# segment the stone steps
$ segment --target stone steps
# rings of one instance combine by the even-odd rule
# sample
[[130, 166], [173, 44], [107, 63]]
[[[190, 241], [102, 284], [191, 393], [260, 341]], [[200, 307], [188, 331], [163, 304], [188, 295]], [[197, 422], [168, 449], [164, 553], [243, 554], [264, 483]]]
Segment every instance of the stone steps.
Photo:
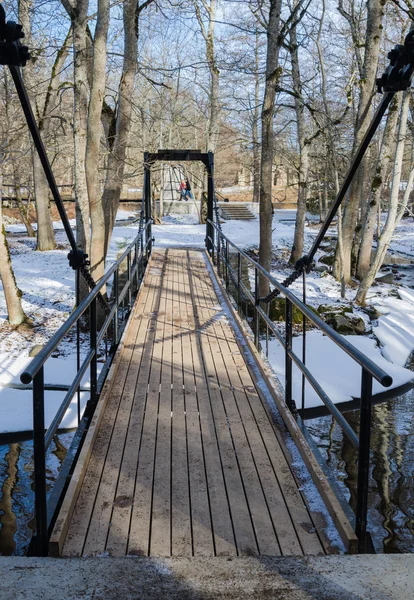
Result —
[[224, 204], [226, 205], [220, 204], [222, 218], [228, 220], [252, 220], [256, 218], [255, 214], [251, 210], [245, 206], [241, 205], [233, 205], [229, 203]]

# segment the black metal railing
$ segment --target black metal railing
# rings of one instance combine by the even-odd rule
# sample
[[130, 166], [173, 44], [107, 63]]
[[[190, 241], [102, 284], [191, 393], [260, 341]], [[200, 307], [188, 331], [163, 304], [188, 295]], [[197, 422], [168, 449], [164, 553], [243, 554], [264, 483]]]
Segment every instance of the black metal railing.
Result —
[[[373, 378], [386, 388], [392, 384], [392, 377], [378, 366], [325, 322], [292, 292], [287, 289], [253, 259], [235, 245], [220, 229], [216, 224], [210, 220], [209, 224], [215, 235], [206, 240], [207, 247], [212, 249], [210, 255], [229, 295], [233, 295], [239, 314], [244, 314], [252, 330], [255, 346], [268, 356], [268, 335], [269, 329], [285, 350], [285, 376], [284, 389], [286, 406], [295, 413], [296, 405], [292, 395], [292, 368], [294, 363], [302, 374], [302, 409], [306, 408], [304, 391], [305, 379], [310, 384], [351, 443], [358, 452], [358, 469], [355, 520], [355, 532], [358, 538], [358, 552], [369, 552], [371, 547], [370, 537], [367, 530], [368, 490], [369, 479], [372, 394]], [[353, 429], [306, 366], [306, 349], [304, 344], [301, 358], [294, 352], [292, 345], [294, 329], [293, 324], [293, 307], [302, 313], [304, 326], [307, 320], [331, 340], [357, 363], [361, 366], [361, 388], [359, 436]], [[279, 296], [285, 299], [285, 317], [284, 336], [268, 314], [269, 305], [262, 305], [259, 293], [259, 277], [265, 278], [271, 286], [279, 291]], [[255, 283], [253, 293], [243, 280], [243, 269], [246, 265], [250, 271], [247, 278]], [[266, 328], [266, 348], [262, 348], [260, 337], [261, 324]]]
[[[49, 539], [69, 478], [80, 450], [84, 435], [95, 409], [104, 380], [135, 298], [141, 284], [152, 248], [151, 225], [150, 219], [140, 230], [136, 238], [125, 250], [119, 258], [108, 270], [89, 294], [77, 307], [65, 322], [28, 366], [21, 376], [22, 383], [27, 384], [33, 383], [33, 420], [35, 511], [36, 528], [29, 552], [36, 555], [47, 556]], [[45, 393], [44, 364], [77, 325], [81, 324], [83, 346], [87, 345], [86, 355], [82, 362], [78, 361], [76, 374], [49, 427], [45, 427]], [[71, 403], [77, 395], [78, 429], [52, 490], [47, 489], [46, 453]], [[80, 401], [81, 384], [89, 368], [90, 383], [89, 398], [82, 416]], [[112, 288], [109, 296], [108, 310], [104, 314], [99, 304], [99, 295], [108, 287]], [[101, 375], [98, 380], [97, 360], [99, 351], [106, 359]]]

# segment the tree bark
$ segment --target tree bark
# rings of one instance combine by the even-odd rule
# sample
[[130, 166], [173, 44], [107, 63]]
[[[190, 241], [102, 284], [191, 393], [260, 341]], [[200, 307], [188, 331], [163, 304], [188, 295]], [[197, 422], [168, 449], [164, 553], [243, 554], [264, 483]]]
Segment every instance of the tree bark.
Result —
[[[355, 299], [357, 304], [364, 305], [368, 291], [372, 284], [379, 269], [382, 264], [390, 243], [393, 233], [404, 211], [405, 205], [400, 207], [398, 203], [404, 152], [407, 128], [407, 123], [411, 93], [411, 89], [404, 92], [401, 109], [394, 165], [393, 169], [391, 195], [386, 223], [377, 244], [377, 251], [370, 267], [366, 275], [360, 285]], [[404, 195], [404, 201], [408, 202], [408, 196]]]
[[[375, 80], [377, 72], [379, 51], [382, 32], [382, 23], [385, 0], [367, 0], [367, 24], [365, 40], [365, 51], [362, 75], [360, 82], [360, 95], [353, 148], [354, 153], [366, 132], [369, 125], [371, 114], [371, 102], [374, 92]], [[343, 232], [344, 274], [345, 284], [351, 280], [351, 258], [354, 235], [357, 224], [361, 196], [364, 192], [364, 161], [360, 166], [352, 184], [344, 211], [343, 224]], [[338, 269], [336, 264], [336, 273]]]
[[210, 0], [209, 2], [202, 0], [202, 5], [207, 14], [208, 26], [205, 26], [199, 1], [193, 0], [197, 19], [199, 23], [202, 35], [205, 41], [206, 49], [206, 57], [208, 65], [210, 77], [209, 96], [209, 105], [206, 146], [207, 152], [215, 152], [217, 145], [219, 133], [219, 114], [220, 110], [219, 103], [219, 81], [220, 73], [216, 62], [214, 42], [214, 36], [216, 13], [216, 0]]
[[91, 273], [97, 281], [104, 275], [105, 261], [105, 215], [99, 177], [99, 160], [101, 136], [101, 119], [106, 83], [107, 40], [109, 23], [109, 0], [98, 0], [98, 7], [97, 20], [93, 45], [92, 81], [89, 104], [87, 138], [86, 157], [85, 165], [91, 220]]
[[22, 293], [17, 286], [11, 262], [10, 256], [2, 214], [2, 200], [3, 178], [0, 173], [0, 254], [1, 258], [0, 263], [0, 278], [2, 282], [6, 303], [8, 315], [8, 319], [11, 325], [18, 326], [27, 320], [27, 319], [22, 307], [21, 300]]
[[[279, 36], [280, 30], [280, 16], [282, 0], [270, 0], [270, 6], [267, 33], [267, 51], [265, 85], [264, 96], [261, 113], [262, 133], [261, 168], [260, 195], [260, 232], [259, 259], [261, 266], [270, 272], [272, 255], [272, 173], [274, 154], [273, 116], [275, 103], [276, 88], [280, 78], [279, 56], [280, 44]], [[260, 277], [260, 295], [265, 296], [269, 290], [269, 285], [266, 279]]]
[[[54, 230], [50, 211], [49, 188], [39, 157], [34, 147], [32, 150], [33, 172], [35, 195], [35, 202], [37, 218], [37, 250], [42, 251], [46, 251], [54, 249], [56, 245]], [[23, 27], [25, 38], [24, 43], [31, 47], [31, 20], [32, 0], [19, 0], [18, 7], [19, 22]], [[23, 70], [23, 76], [33, 107], [37, 106], [36, 90], [37, 88], [34, 75], [33, 65], [30, 60]], [[38, 119], [39, 128], [43, 129], [40, 119]]]
[[384, 187], [384, 183], [387, 177], [389, 165], [395, 149], [395, 136], [401, 99], [401, 94], [396, 94], [390, 106], [382, 143], [376, 171], [371, 183], [371, 195], [365, 218], [358, 258], [357, 275], [361, 280], [367, 274], [371, 261], [372, 247], [379, 205]]
[[302, 99], [302, 87], [296, 29], [296, 26], [292, 26], [290, 32], [290, 50], [292, 66], [292, 70], [293, 90], [295, 94], [295, 106], [299, 154], [299, 164], [298, 193], [296, 219], [293, 245], [290, 257], [289, 263], [293, 265], [301, 258], [303, 254], [306, 205], [308, 193], [307, 185], [309, 166], [309, 143], [306, 138], [305, 125], [305, 108]]
[[260, 148], [258, 127], [260, 115], [259, 114], [260, 90], [259, 67], [259, 35], [256, 29], [255, 50], [255, 89], [254, 100], [255, 102], [253, 114], [252, 136], [253, 150], [253, 202], [260, 202]]
[[119, 86], [118, 99], [118, 106], [115, 137], [112, 150], [109, 154], [106, 181], [103, 196], [103, 202], [105, 214], [105, 242], [104, 255], [106, 255], [117, 212], [123, 181], [127, 143], [131, 125], [132, 105], [131, 100], [133, 96], [134, 86], [138, 57], [138, 33], [139, 17], [141, 13], [153, 0], [148, 0], [138, 7], [133, 0], [125, 0], [123, 4], [124, 39], [124, 50], [123, 69]]

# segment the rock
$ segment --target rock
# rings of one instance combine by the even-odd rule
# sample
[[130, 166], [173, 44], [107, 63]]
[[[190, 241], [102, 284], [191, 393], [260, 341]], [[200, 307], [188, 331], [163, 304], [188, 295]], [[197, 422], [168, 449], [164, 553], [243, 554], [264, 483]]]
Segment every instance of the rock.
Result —
[[334, 262], [334, 255], [332, 254], [326, 254], [328, 255], [323, 255], [323, 256], [319, 258], [319, 262], [329, 266], [333, 266]]
[[354, 330], [355, 334], [359, 335], [364, 333], [365, 331], [365, 320], [360, 317], [355, 317], [352, 319], [352, 323]]
[[367, 306], [361, 309], [369, 316], [370, 320], [377, 320], [382, 314], [382, 313], [372, 306]]
[[[272, 302], [270, 309], [269, 317], [274, 321], [285, 321], [285, 317], [286, 303], [285, 298], [278, 298]], [[293, 324], [302, 324], [303, 316], [301, 312], [297, 307], [293, 306], [292, 315], [293, 319]], [[311, 306], [307, 305], [309, 309], [318, 315], [318, 312]]]
[[383, 275], [382, 275], [376, 277], [376, 281], [377, 283], [381, 283], [392, 284], [394, 281], [394, 276], [392, 272], [388, 272]]
[[349, 317], [342, 315], [336, 315], [326, 320], [329, 325], [339, 333], [343, 335], [359, 335], [365, 332], [365, 324], [364, 320], [360, 317]]
[[318, 312], [323, 314], [324, 313], [330, 313], [333, 315], [337, 314], [352, 313], [353, 309], [351, 305], [338, 304], [336, 305], [325, 305], [323, 304], [318, 307]]

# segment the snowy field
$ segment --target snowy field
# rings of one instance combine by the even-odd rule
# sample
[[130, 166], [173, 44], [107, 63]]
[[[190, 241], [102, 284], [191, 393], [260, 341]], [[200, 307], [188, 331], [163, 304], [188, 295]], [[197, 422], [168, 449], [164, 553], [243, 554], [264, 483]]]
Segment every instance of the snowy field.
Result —
[[[74, 274], [67, 261], [68, 245], [60, 223], [56, 223], [58, 250], [44, 253], [35, 251], [35, 240], [17, 234], [22, 231], [21, 225], [8, 225], [7, 230], [14, 235], [9, 238], [10, 250], [17, 283], [23, 294], [23, 308], [34, 324], [34, 328], [14, 330], [7, 323], [4, 295], [0, 292], [0, 432], [26, 429], [31, 420], [30, 412], [31, 392], [12, 389], [29, 359], [29, 352], [36, 344], [44, 344], [67, 318], [73, 308], [74, 300]], [[403, 367], [414, 348], [414, 293], [404, 285], [377, 284], [368, 295], [368, 303], [376, 308], [382, 315], [372, 323], [372, 331], [366, 336], [347, 336], [348, 340], [366, 354], [394, 378], [393, 388], [413, 380], [413, 373]], [[360, 395], [360, 368], [348, 357], [317, 331], [311, 331], [307, 337], [307, 364], [334, 402], [343, 402]], [[166, 216], [162, 225], [152, 227], [156, 247], [204, 247], [205, 226], [198, 224], [196, 216], [186, 215]], [[311, 305], [317, 307], [321, 304], [341, 304], [339, 285], [331, 275], [313, 271], [307, 278], [307, 299]], [[274, 218], [273, 244], [275, 248], [285, 249], [281, 254], [280, 266], [272, 273], [281, 280], [292, 271], [285, 266], [286, 249], [292, 245], [294, 226], [291, 211], [278, 211]], [[253, 221], [231, 221], [223, 223], [223, 232], [240, 248], [257, 247], [259, 242], [259, 223], [257, 219]], [[70, 381], [74, 373], [74, 344], [69, 340], [63, 356], [55, 358], [55, 368], [47, 372], [48, 383], [52, 385], [64, 380]], [[108, 265], [112, 263], [118, 254], [136, 235], [138, 225], [134, 224], [115, 226], [110, 246]], [[411, 220], [402, 222], [396, 233], [393, 248], [414, 258], [414, 242], [410, 244], [411, 232], [414, 226]], [[284, 378], [283, 349], [273, 339], [269, 345], [269, 361], [282, 382]], [[63, 392], [48, 392], [48, 414], [52, 414], [63, 398]], [[306, 406], [314, 406], [321, 403], [312, 389], [306, 389]], [[306, 229], [306, 247], [310, 246], [318, 230], [313, 226]], [[294, 368], [294, 392], [300, 397], [301, 375]], [[301, 335], [294, 338], [294, 348], [301, 357]], [[125, 221], [134, 214], [119, 210], [117, 220]], [[354, 314], [363, 317], [368, 327], [369, 321], [366, 313], [355, 307]], [[75, 413], [73, 406], [64, 423], [70, 427]], [[352, 302], [356, 290], [350, 289], [347, 293], [346, 303]], [[291, 289], [301, 296], [301, 285], [298, 281]], [[384, 391], [379, 384], [375, 384], [374, 393]], [[86, 378], [83, 386], [87, 390], [88, 383]], [[17, 415], [14, 420], [9, 414]], [[61, 374], [66, 373], [63, 380]]]

